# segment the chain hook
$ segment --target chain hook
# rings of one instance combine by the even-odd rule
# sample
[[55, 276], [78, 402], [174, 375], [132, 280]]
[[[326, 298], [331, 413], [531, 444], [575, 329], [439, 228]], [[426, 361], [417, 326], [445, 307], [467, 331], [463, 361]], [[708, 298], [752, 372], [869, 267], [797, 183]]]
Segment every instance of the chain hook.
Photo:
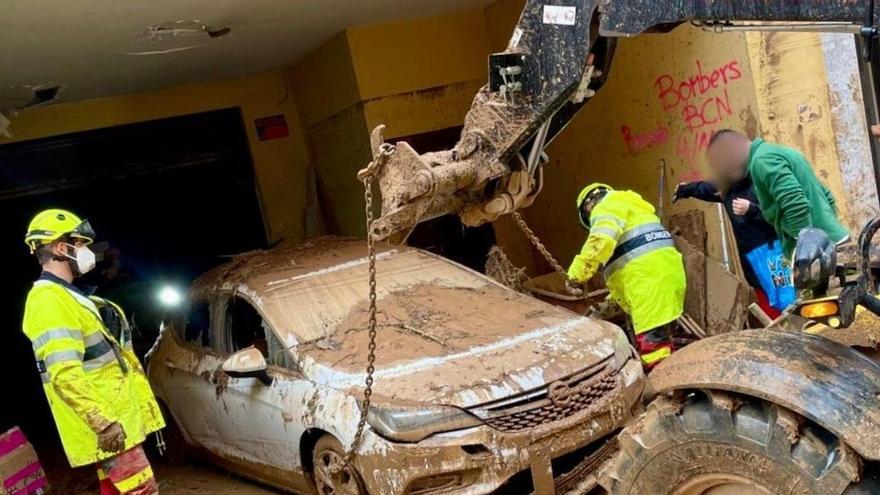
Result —
[[369, 282], [368, 352], [364, 394], [357, 429], [351, 447], [343, 460], [345, 466], [350, 466], [353, 458], [362, 441], [372, 397], [372, 389], [374, 381], [377, 328], [377, 295], [375, 237], [373, 233], [374, 214], [373, 209], [373, 195], [372, 188], [380, 170], [387, 160], [397, 149], [392, 145], [384, 142], [380, 147], [377, 154], [369, 165], [358, 173], [358, 178], [364, 186], [365, 212], [367, 239]]

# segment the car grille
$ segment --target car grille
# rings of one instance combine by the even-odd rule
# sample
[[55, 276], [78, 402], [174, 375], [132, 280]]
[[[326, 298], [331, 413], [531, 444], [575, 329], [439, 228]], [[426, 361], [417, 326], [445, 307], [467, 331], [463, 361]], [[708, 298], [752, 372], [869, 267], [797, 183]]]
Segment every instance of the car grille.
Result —
[[518, 396], [471, 408], [470, 411], [482, 419], [487, 425], [506, 433], [515, 433], [562, 420], [586, 410], [596, 410], [605, 405], [619, 386], [619, 377], [616, 371], [606, 363], [598, 367], [594, 367], [539, 389]]

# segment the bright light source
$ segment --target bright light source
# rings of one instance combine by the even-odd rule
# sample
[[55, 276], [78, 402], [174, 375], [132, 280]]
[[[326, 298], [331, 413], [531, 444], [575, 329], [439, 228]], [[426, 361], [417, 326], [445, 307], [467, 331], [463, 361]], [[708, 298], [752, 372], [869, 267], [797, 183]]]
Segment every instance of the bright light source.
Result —
[[158, 299], [161, 304], [167, 307], [177, 307], [183, 302], [183, 295], [177, 288], [170, 286], [164, 286], [158, 293]]

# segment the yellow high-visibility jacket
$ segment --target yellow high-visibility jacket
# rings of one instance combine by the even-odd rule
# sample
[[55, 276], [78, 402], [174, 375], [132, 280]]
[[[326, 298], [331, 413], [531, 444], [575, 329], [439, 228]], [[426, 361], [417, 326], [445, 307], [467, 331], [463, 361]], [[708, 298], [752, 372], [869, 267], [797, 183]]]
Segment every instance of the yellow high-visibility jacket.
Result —
[[590, 234], [580, 254], [576, 256], [568, 271], [568, 276], [575, 281], [586, 283], [605, 265], [605, 278], [612, 297], [632, 318], [636, 334], [644, 333], [676, 320], [682, 315], [686, 288], [686, 278], [682, 257], [675, 247], [671, 236], [660, 223], [653, 206], [642, 199], [637, 193], [630, 191], [610, 191], [592, 210], [590, 218]]
[[[71, 467], [90, 465], [118, 454], [101, 450], [97, 443], [97, 434], [113, 422], [119, 422], [127, 436], [125, 444], [126, 450], [143, 443], [147, 435], [164, 427], [164, 421], [143, 369], [131, 347], [130, 331], [124, 316], [117, 306], [103, 299], [86, 297], [77, 288], [54, 276], [45, 273], [34, 285], [28, 296], [23, 323], [24, 334], [31, 340], [46, 395]], [[109, 332], [100, 315], [101, 305], [117, 311], [123, 326], [122, 346]]]

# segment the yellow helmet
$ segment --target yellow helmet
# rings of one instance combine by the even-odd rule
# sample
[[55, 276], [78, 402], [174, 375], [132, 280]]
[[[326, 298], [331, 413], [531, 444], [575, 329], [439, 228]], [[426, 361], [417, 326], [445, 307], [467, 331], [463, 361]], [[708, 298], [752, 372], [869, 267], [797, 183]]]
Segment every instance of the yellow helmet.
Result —
[[25, 238], [25, 242], [33, 253], [41, 246], [54, 242], [66, 236], [85, 241], [87, 245], [94, 242], [96, 235], [88, 221], [84, 221], [74, 214], [68, 211], [57, 209], [49, 209], [39, 213], [31, 221]]
[[613, 191], [614, 189], [609, 185], [602, 183], [593, 183], [582, 190], [577, 199], [577, 210], [579, 215], [580, 221], [584, 228], [589, 229], [590, 225], [589, 219], [586, 214], [583, 208], [585, 202], [595, 193], [601, 190], [608, 191]]

